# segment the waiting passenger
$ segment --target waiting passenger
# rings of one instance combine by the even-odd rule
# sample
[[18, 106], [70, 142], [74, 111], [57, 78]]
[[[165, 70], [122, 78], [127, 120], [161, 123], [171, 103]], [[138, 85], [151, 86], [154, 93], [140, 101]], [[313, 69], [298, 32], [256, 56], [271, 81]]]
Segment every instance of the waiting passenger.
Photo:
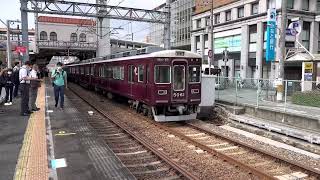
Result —
[[20, 62], [15, 62], [15, 65], [13, 69], [13, 74], [14, 82], [13, 80], [14, 86], [14, 90], [13, 97], [15, 97], [15, 99], [18, 95], [20, 82], [19, 78]]
[[43, 81], [39, 79], [38, 74], [38, 65], [34, 64], [32, 69], [30, 73], [30, 77], [32, 78], [30, 84], [30, 104], [32, 111], [38, 111], [41, 109], [36, 106], [37, 93], [38, 95], [38, 88], [41, 86], [40, 82]]
[[[5, 86], [5, 81], [4, 74], [6, 70], [7, 69], [4, 69], [0, 68], [0, 104], [2, 99], [3, 99], [2, 92], [2, 91]], [[0, 111], [0, 113], [3, 113], [3, 111]]]
[[62, 66], [64, 65], [60, 62], [58, 62], [57, 65], [57, 69], [53, 70], [51, 74], [51, 77], [53, 81], [54, 90], [55, 100], [55, 107], [59, 106], [58, 105], [58, 104], [60, 98], [60, 108], [63, 109], [64, 107], [64, 89], [67, 88], [67, 73], [63, 70]]
[[6, 69], [0, 69], [0, 100], [1, 102], [2, 94], [2, 90], [5, 86], [4, 71], [5, 73]]
[[25, 65], [22, 66], [19, 71], [19, 76], [21, 91], [21, 115], [23, 116], [27, 116], [31, 114], [33, 112], [29, 110], [29, 96], [30, 82], [31, 78], [29, 76], [31, 63], [28, 60], [27, 62], [26, 60]]
[[6, 89], [5, 104], [3, 105], [9, 106], [7, 105], [12, 105], [13, 88], [14, 87], [12, 69], [8, 69], [8, 70], [4, 72], [3, 77], [5, 81], [5, 91]]

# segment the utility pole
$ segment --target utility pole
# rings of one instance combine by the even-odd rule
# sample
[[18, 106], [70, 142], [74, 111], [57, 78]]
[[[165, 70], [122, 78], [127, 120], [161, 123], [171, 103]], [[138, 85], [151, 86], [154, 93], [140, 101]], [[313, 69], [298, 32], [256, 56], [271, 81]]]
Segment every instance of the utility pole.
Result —
[[170, 28], [170, 20], [171, 22], [170, 15], [170, 6], [171, 0], [166, 0], [166, 3], [165, 10], [168, 14], [166, 16], [166, 23], [164, 25], [164, 48], [168, 50], [171, 49], [170, 37], [171, 33]]
[[11, 50], [11, 46], [10, 35], [10, 25], [11, 21], [9, 20], [7, 20], [7, 67], [9, 68], [13, 67], [11, 65], [11, 52], [12, 54]]
[[24, 62], [29, 61], [29, 48], [28, 31], [28, 11], [27, 13], [28, 5], [28, 0], [20, 0], [21, 6], [21, 14], [22, 32], [22, 45], [26, 48], [26, 52], [24, 53], [22, 61]]
[[[286, 30], [287, 18], [287, 0], [282, 0], [281, 11], [281, 20], [280, 35], [279, 44], [280, 52], [279, 67], [278, 78], [282, 80], [284, 80], [284, 63], [286, 54], [285, 43]], [[279, 94], [279, 98], [276, 99], [282, 100], [283, 96], [283, 92], [280, 92]]]
[[210, 48], [212, 52], [212, 54], [211, 59], [208, 55], [209, 63], [209, 75], [211, 75], [211, 67], [214, 60], [214, 44], [213, 29], [213, 21], [214, 23], [213, 18], [214, 18], [213, 13], [213, 0], [211, 0], [211, 6], [210, 21], [210, 31], [211, 39]]

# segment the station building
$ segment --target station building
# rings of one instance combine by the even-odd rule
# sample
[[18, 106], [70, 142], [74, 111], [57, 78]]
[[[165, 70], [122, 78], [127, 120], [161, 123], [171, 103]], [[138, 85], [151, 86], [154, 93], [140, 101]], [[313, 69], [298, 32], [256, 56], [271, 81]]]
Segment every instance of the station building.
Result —
[[[273, 0], [224, 0], [214, 1], [213, 5], [211, 4], [212, 0], [196, 0], [195, 11], [192, 18], [191, 50], [202, 55], [204, 60], [203, 63], [208, 66], [208, 51], [212, 42], [213, 44], [214, 59], [212, 64], [216, 67], [221, 69], [225, 76], [230, 77], [253, 78], [258, 78], [273, 79], [277, 77], [278, 73], [279, 62], [280, 56], [278, 52], [280, 51], [278, 42], [279, 32], [279, 28], [277, 31], [277, 37], [276, 58], [274, 63], [266, 63], [265, 56], [267, 20], [267, 10], [270, 8], [276, 8], [278, 13], [277, 16], [277, 26], [280, 27], [281, 23], [281, 1]], [[319, 51], [319, 24], [317, 15], [320, 5], [320, 1], [314, 0], [288, 0], [287, 8], [288, 12], [288, 25], [293, 18], [298, 18], [302, 27], [302, 31], [297, 39], [302, 44], [309, 50], [311, 54], [317, 54]], [[285, 79], [290, 79], [301, 80], [302, 72], [302, 63], [289, 63], [285, 62]], [[226, 48], [229, 53], [229, 60], [225, 63], [222, 59], [222, 53]], [[211, 37], [210, 23], [211, 7], [213, 10], [213, 34]]]

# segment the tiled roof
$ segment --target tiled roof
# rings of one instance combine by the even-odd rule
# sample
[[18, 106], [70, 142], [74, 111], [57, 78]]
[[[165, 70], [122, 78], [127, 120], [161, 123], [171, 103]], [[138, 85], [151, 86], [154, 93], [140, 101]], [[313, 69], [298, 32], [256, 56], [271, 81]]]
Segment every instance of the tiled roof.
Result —
[[70, 18], [59, 17], [45, 16], [39, 16], [38, 18], [38, 22], [46, 22], [51, 23], [68, 24], [81, 25], [85, 25], [90, 26], [95, 25], [95, 21], [91, 19], [86, 19]]

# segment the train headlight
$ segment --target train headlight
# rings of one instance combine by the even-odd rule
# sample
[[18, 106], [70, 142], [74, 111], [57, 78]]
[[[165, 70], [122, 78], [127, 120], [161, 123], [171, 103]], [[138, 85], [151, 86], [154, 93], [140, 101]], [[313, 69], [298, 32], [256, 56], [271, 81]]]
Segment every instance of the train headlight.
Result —
[[167, 90], [158, 90], [158, 95], [162, 96], [163, 95], [167, 95]]
[[191, 94], [199, 94], [199, 89], [191, 89]]

